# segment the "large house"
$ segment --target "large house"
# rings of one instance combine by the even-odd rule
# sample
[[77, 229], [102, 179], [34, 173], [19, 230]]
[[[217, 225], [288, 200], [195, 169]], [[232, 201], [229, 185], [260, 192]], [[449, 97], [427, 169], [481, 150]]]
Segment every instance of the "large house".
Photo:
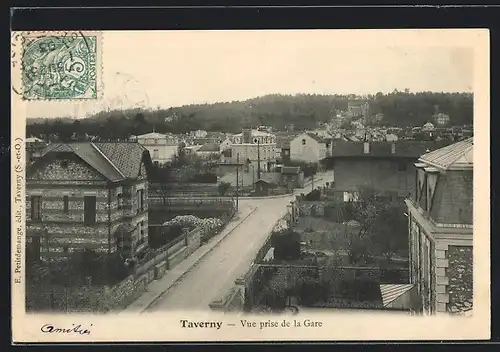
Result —
[[317, 162], [331, 155], [332, 139], [325, 139], [311, 132], [304, 132], [292, 139], [290, 143], [290, 158], [292, 162], [310, 162], [312, 163]]
[[417, 285], [422, 309], [426, 314], [445, 313], [466, 313], [472, 311], [473, 297], [473, 156], [473, 137], [423, 155], [418, 160], [415, 165], [417, 169], [414, 182], [418, 186], [415, 196], [406, 200], [408, 208], [411, 274], [411, 282]]
[[261, 171], [270, 171], [276, 163], [276, 136], [269, 133], [250, 129], [244, 129], [241, 133], [236, 135], [229, 139], [224, 140], [221, 144], [221, 164], [225, 164], [236, 165], [237, 163], [242, 164], [251, 164], [255, 169], [260, 162]]
[[154, 164], [163, 164], [169, 162], [178, 153], [179, 137], [172, 135], [168, 135], [155, 132], [149, 133], [132, 137], [132, 140], [137, 142], [145, 147], [149, 151], [152, 160]]
[[104, 254], [110, 254], [120, 251], [124, 257], [132, 257], [147, 247], [148, 239], [148, 189], [147, 172], [151, 165], [150, 153], [138, 143], [102, 143], [80, 142], [66, 144], [60, 143], [51, 144], [43, 153], [27, 170], [26, 193], [26, 212], [27, 244], [28, 253], [35, 259], [58, 256], [68, 256], [75, 252], [90, 250]]
[[449, 144], [450, 142], [399, 141], [393, 142], [359, 142], [338, 140], [333, 142], [332, 156], [326, 159], [326, 167], [332, 170], [334, 193], [338, 198], [347, 201], [354, 199], [360, 187], [370, 187], [377, 193], [391, 197], [407, 197], [415, 193], [415, 170], [414, 163], [421, 155]]

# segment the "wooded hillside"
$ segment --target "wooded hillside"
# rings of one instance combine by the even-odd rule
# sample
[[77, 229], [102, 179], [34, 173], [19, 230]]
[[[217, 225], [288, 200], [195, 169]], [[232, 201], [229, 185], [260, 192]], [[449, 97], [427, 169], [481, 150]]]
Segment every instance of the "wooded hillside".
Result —
[[[147, 110], [119, 110], [101, 112], [87, 119], [75, 120], [66, 118], [44, 120], [36, 119], [28, 121], [27, 134], [37, 136], [51, 133], [65, 138], [73, 133], [95, 135], [105, 138], [125, 138], [131, 134], [140, 134], [150, 132], [154, 127], [157, 132], [184, 133], [199, 129], [234, 133], [240, 131], [242, 127], [264, 125], [271, 126], [276, 130], [284, 130], [287, 125], [293, 124], [296, 130], [316, 128], [318, 122], [327, 122], [335, 115], [337, 110], [346, 110], [351, 97], [344, 95], [312, 95], [308, 94], [290, 95], [275, 94], [247, 100], [222, 103], [189, 105], [167, 109]], [[450, 125], [473, 124], [473, 95], [468, 93], [433, 93], [429, 92], [415, 93], [395, 91], [389, 94], [378, 93], [364, 98], [369, 104], [369, 115], [385, 114], [382, 123], [387, 126], [421, 126], [432, 119], [432, 115], [440, 111], [450, 116]]]

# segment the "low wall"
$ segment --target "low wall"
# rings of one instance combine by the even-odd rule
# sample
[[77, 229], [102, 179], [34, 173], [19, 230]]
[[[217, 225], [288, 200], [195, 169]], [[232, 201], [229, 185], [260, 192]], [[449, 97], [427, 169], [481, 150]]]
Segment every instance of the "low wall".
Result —
[[[122, 309], [129, 305], [143, 293], [150, 282], [160, 279], [166, 272], [176, 266], [200, 247], [202, 238], [205, 234], [205, 229], [197, 228], [184, 234], [156, 252], [152, 252], [150, 259], [137, 266], [133, 274], [114, 286], [96, 286], [60, 287], [29, 287], [26, 294], [26, 306], [28, 310], [44, 311], [93, 312], [104, 312]], [[231, 219], [227, 217], [226, 223]]]

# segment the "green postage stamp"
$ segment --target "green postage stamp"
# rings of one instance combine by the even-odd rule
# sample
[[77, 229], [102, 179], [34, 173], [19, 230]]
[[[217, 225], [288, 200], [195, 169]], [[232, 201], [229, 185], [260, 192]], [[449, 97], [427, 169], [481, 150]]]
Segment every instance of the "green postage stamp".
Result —
[[99, 32], [64, 31], [66, 32], [28, 32], [22, 35], [22, 95], [24, 100], [46, 100], [95, 99], [99, 98], [101, 91], [101, 75], [102, 69], [101, 65], [102, 59], [101, 36]]

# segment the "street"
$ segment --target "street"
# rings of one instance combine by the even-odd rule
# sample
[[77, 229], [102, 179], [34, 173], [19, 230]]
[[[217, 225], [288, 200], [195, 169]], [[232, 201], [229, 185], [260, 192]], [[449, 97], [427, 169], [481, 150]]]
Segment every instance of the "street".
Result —
[[[295, 190], [294, 195], [282, 198], [262, 199], [240, 199], [240, 207], [252, 206], [257, 207], [256, 211], [231, 233], [216, 247], [210, 252], [180, 281], [172, 287], [149, 308], [150, 312], [181, 309], [204, 310], [209, 309], [208, 305], [212, 300], [225, 294], [233, 285], [236, 279], [247, 272], [257, 252], [261, 248], [275, 224], [286, 212], [286, 207], [295, 196], [301, 193], [308, 193], [311, 189], [310, 185], [305, 188]], [[324, 185], [329, 179], [324, 173], [316, 176], [315, 187]]]

